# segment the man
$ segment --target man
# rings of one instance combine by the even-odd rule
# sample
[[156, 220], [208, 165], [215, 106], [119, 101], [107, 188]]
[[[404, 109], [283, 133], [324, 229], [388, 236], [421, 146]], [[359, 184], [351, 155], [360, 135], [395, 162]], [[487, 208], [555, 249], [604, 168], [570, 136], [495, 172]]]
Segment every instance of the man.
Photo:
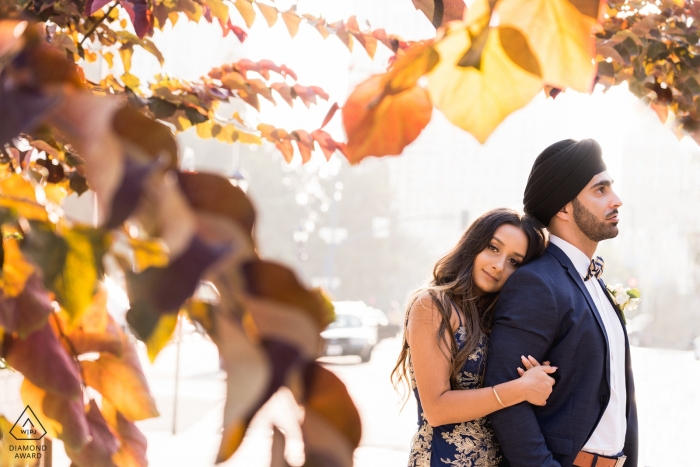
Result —
[[634, 388], [627, 335], [619, 311], [609, 296], [601, 279], [603, 259], [594, 256], [598, 243], [618, 235], [618, 208], [623, 204], [612, 188], [613, 181], [607, 172], [598, 142], [589, 139], [581, 141], [565, 140], [551, 145], [538, 156], [531, 171], [524, 194], [525, 212], [543, 222], [550, 234], [550, 244], [542, 257], [518, 269], [505, 284], [496, 307], [484, 385], [491, 386], [516, 378], [522, 356], [530, 355], [541, 362], [548, 361], [558, 368], [552, 393], [545, 406], [537, 407], [524, 403], [496, 412], [489, 417], [506, 459], [511, 467], [621, 467], [637, 467], [637, 421]]

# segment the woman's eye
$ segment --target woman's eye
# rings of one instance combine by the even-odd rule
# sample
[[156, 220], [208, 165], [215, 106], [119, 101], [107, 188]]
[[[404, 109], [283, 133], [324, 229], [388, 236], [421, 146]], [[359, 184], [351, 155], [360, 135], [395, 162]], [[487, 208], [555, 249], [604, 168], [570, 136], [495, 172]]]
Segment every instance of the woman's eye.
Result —
[[509, 261], [510, 261], [511, 265], [515, 266], [513, 267], [518, 267], [519, 265], [518, 261], [514, 259], [511, 258]]
[[498, 248], [493, 245], [489, 245], [489, 249], [494, 252], [498, 252]]

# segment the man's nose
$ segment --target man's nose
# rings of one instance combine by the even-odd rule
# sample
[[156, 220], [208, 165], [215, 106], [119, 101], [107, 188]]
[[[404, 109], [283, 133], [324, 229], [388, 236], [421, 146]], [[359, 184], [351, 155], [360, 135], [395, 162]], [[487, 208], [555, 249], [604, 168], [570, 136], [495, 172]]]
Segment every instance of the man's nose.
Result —
[[616, 209], [620, 207], [623, 203], [620, 197], [613, 191], [612, 192], [611, 206]]

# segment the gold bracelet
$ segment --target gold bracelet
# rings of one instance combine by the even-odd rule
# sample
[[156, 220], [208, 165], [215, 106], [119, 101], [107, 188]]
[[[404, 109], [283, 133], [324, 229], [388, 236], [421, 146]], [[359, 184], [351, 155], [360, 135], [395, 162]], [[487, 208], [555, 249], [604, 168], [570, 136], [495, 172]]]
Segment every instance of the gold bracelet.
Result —
[[506, 407], [501, 400], [496, 391], [495, 387], [492, 387], [493, 392], [496, 398], [503, 408], [507, 408]]

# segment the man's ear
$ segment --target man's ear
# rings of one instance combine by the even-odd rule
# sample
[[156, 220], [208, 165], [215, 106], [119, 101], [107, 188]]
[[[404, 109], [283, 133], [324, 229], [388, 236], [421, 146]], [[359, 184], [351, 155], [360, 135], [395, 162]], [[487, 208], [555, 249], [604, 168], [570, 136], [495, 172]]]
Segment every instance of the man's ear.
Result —
[[559, 210], [555, 216], [563, 220], [568, 221], [572, 219], [573, 213], [573, 202], [569, 202], [563, 207]]

